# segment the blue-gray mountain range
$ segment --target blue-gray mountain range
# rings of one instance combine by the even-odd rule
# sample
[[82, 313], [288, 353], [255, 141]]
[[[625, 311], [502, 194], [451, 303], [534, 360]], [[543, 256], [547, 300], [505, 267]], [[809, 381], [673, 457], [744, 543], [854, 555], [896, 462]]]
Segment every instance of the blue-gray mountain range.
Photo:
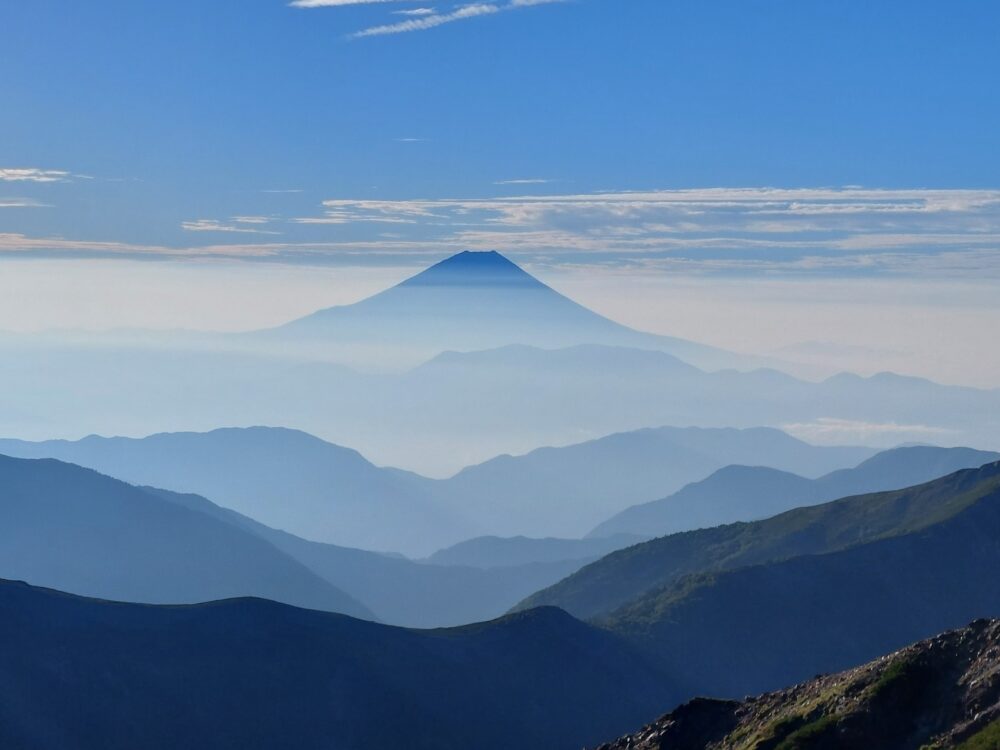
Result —
[[50, 457], [89, 467], [132, 483], [197, 494], [267, 525], [315, 541], [421, 557], [475, 536], [579, 537], [610, 516], [636, 503], [660, 498], [731, 463], [753, 463], [815, 476], [840, 467], [852, 466], [873, 453], [866, 448], [814, 447], [774, 429], [730, 429], [660, 428], [615, 435], [577, 445], [540, 449], [519, 457], [503, 456], [464, 470], [448, 480], [434, 480], [399, 470], [374, 466], [356, 451], [331, 444], [299, 431], [260, 427], [195, 433], [158, 434], [142, 439], [89, 437], [79, 441], [26, 442], [0, 439], [0, 453], [29, 458]]
[[769, 517], [793, 508], [813, 505], [838, 498], [919, 484], [964, 468], [970, 468], [1000, 459], [1000, 453], [963, 448], [942, 448], [926, 446], [913, 446], [884, 451], [852, 468], [839, 469], [816, 479], [809, 479], [787, 472], [760, 466], [728, 466], [666, 498], [630, 507], [595, 528], [590, 536], [634, 534], [656, 537], [689, 530]]

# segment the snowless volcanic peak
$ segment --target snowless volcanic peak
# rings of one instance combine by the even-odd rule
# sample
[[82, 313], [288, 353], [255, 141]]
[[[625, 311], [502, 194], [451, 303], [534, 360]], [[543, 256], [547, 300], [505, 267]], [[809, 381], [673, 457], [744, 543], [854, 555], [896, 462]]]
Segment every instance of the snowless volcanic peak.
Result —
[[439, 286], [515, 286], [545, 289], [545, 285], [523, 270], [517, 265], [496, 251], [464, 251], [442, 261], [401, 283], [400, 287]]

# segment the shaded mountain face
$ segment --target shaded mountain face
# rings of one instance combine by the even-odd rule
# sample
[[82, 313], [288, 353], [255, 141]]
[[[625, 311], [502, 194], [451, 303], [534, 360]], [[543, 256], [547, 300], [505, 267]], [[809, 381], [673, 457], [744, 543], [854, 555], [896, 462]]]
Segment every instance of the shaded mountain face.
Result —
[[820, 505], [795, 509], [761, 521], [741, 523], [668, 535], [615, 552], [585, 567], [559, 583], [526, 599], [520, 606], [554, 605], [582, 618], [604, 617], [621, 608], [658, 595], [674, 586], [683, 586], [691, 575], [713, 576], [726, 571], [807, 555], [820, 555], [924, 527], [941, 518], [950, 516], [968, 502], [968, 493], [989, 493], [995, 483], [1000, 483], [1000, 463], [993, 463], [974, 470], [966, 470], [917, 486], [892, 492], [850, 497]]
[[0, 746], [92, 750], [173, 749], [178, 747], [299, 748], [457, 750], [461, 748], [577, 748], [626, 731], [678, 697], [665, 687], [667, 680], [617, 637], [578, 622], [559, 610], [545, 609], [453, 630], [412, 631], [255, 600], [235, 600], [185, 607], [160, 607], [107, 603], [3, 581], [0, 596]]
[[348, 546], [426, 555], [443, 545], [474, 534], [474, 528], [465, 523], [458, 514], [441, 507], [427, 491], [429, 480], [404, 472], [376, 467], [355, 451], [328, 443], [298, 431], [274, 428], [218, 429], [207, 433], [164, 433], [141, 439], [90, 437], [75, 442], [51, 441], [36, 443], [0, 440], [0, 451], [27, 457], [47, 456], [78, 463], [130, 482], [203, 495], [266, 524], [308, 538]]
[[371, 612], [359, 602], [288, 555], [254, 535], [202, 513], [170, 503], [150, 493], [87, 469], [53, 460], [27, 460], [0, 456], [0, 569], [4, 575], [89, 596], [150, 603], [189, 603], [236, 596], [257, 595], [296, 605], [372, 618]]
[[[867, 503], [850, 502], [840, 505], [824, 525], [811, 531], [831, 537], [853, 537], [853, 543], [824, 554], [805, 554], [744, 567], [690, 576], [642, 595], [605, 619], [610, 628], [644, 644], [678, 683], [688, 686], [695, 694], [734, 697], [769, 690], [820, 674], [844, 669], [981, 616], [1000, 617], [1000, 503], [1000, 463], [962, 472], [910, 490], [867, 496]], [[882, 533], [869, 534], [868, 522]]]
[[739, 701], [699, 699], [684, 704], [637, 732], [600, 746], [599, 750], [750, 750], [769, 748], [868, 750], [991, 750], [1000, 746], [1000, 620], [978, 620], [966, 627], [926, 640], [846, 672], [819, 677], [787, 689]]
[[545, 285], [499, 253], [466, 251], [441, 261], [400, 284], [355, 304], [325, 309], [275, 329], [256, 334], [259, 339], [290, 344], [310, 342], [349, 348], [355, 361], [365, 359], [373, 347], [393, 347], [403, 358], [424, 359], [447, 350], [469, 351], [518, 344], [555, 348], [584, 344], [605, 344], [640, 347], [667, 351], [704, 366], [731, 366], [752, 360], [689, 341], [634, 331], [587, 309]]
[[[272, 529], [234, 511], [220, 507], [200, 496], [150, 488], [142, 489], [161, 498], [219, 519], [256, 535], [361, 602], [383, 623], [422, 628], [458, 625], [498, 618], [526, 596], [565, 577], [597, 557], [595, 553], [583, 558], [568, 556], [560, 547], [558, 555], [533, 554], [521, 557], [521, 563], [491, 567], [474, 566], [469, 559], [463, 564], [452, 558], [445, 564], [425, 564], [396, 556], [308, 541], [285, 532]], [[541, 552], [549, 551], [551, 547], [544, 545]], [[553, 540], [557, 542], [579, 540]]]
[[1000, 458], [998, 453], [967, 448], [941, 448], [929, 446], [913, 446], [884, 451], [853, 468], [837, 470], [814, 480], [764, 467], [731, 466], [721, 469], [702, 481], [688, 485], [670, 497], [628, 508], [595, 528], [590, 535], [644, 533], [649, 536], [659, 536], [690, 530], [765, 518], [793, 508], [811, 505], [846, 496], [904, 487], [925, 482], [961, 469], [976, 467]]

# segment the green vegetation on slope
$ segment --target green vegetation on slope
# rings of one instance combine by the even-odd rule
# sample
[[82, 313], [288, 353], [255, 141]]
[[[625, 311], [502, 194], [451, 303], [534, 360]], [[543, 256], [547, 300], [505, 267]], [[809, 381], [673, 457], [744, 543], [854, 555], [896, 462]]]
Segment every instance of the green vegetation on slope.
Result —
[[601, 746], [600, 750], [859, 750], [999, 750], [1000, 741], [1000, 697], [1000, 620], [979, 620], [962, 629], [945, 633], [842, 673], [820, 676], [790, 688], [740, 701], [697, 699], [681, 706], [636, 733]]
[[901, 490], [850, 497], [817, 506], [796, 509], [765, 520], [681, 533], [649, 541], [611, 554], [523, 601], [518, 608], [546, 605], [558, 606], [581, 618], [601, 617], [652, 591], [663, 591], [690, 574], [734, 569], [804, 555], [828, 553], [878, 539], [913, 532], [947, 519], [1000, 487], [1000, 461], [975, 469], [961, 471], [925, 484]]

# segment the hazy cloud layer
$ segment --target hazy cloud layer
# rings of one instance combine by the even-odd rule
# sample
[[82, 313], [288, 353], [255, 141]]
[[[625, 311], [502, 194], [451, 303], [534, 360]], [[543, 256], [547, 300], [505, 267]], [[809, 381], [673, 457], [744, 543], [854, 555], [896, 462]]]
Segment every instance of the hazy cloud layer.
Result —
[[824, 417], [808, 423], [793, 423], [781, 425], [781, 429], [798, 438], [820, 445], [856, 444], [879, 445], [893, 445], [903, 441], [925, 440], [929, 442], [943, 442], [956, 431], [940, 427], [917, 424], [880, 423], [846, 419]]
[[0, 235], [0, 252], [101, 252], [187, 256], [196, 255], [270, 259], [288, 262], [335, 262], [349, 256], [357, 263], [381, 255], [441, 255], [463, 249], [495, 249], [540, 266], [623, 268], [645, 272], [746, 274], [750, 273], [939, 275], [959, 277], [1000, 276], [1000, 190], [900, 190], [857, 188], [706, 188], [701, 189], [534, 195], [507, 197], [385, 200], [339, 198], [324, 200], [315, 212], [298, 215], [246, 214], [188, 219], [179, 224], [184, 233], [282, 236], [280, 242], [197, 245], [178, 247], [40, 238], [17, 232]]

